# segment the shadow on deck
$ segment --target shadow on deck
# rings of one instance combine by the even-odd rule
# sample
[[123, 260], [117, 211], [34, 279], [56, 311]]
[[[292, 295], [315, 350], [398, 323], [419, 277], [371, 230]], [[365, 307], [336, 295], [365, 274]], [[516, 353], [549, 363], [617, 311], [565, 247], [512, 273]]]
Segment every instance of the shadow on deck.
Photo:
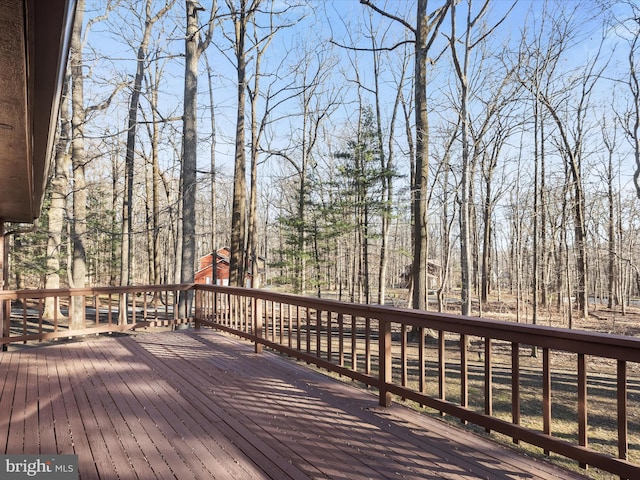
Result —
[[0, 353], [0, 384], [4, 385], [0, 399], [0, 436], [4, 453], [77, 453], [82, 479], [147, 479], [160, 478], [283, 479], [329, 478], [338, 479], [401, 478], [440, 479], [577, 479], [582, 477], [397, 405], [382, 409], [373, 395], [332, 379], [273, 354], [254, 355], [252, 346], [212, 330], [186, 330], [87, 340]]

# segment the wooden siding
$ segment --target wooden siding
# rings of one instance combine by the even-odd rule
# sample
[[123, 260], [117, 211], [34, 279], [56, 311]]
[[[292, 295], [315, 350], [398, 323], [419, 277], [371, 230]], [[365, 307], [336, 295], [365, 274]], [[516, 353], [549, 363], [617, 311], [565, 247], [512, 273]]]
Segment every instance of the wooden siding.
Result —
[[584, 478], [434, 419], [417, 414], [399, 405], [381, 408], [375, 395], [332, 379], [271, 353], [255, 354], [252, 346], [214, 331], [185, 330], [165, 333], [146, 333], [19, 349], [0, 354], [0, 440], [4, 453], [77, 453], [81, 479], [223, 478], [234, 479], [378, 478], [517, 479], [573, 479]]

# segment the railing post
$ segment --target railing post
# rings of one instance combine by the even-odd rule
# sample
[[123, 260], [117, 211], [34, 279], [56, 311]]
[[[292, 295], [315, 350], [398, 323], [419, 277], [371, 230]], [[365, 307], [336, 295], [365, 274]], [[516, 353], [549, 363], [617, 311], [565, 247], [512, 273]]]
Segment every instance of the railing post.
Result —
[[203, 318], [202, 311], [202, 297], [203, 293], [200, 289], [194, 288], [195, 292], [195, 306], [194, 323], [194, 327], [198, 330], [200, 327], [200, 319]]
[[617, 360], [617, 402], [618, 446], [618, 458], [624, 460], [628, 460], [628, 433], [627, 410], [627, 365], [625, 360]]
[[[4, 219], [0, 218], [0, 291], [7, 289], [8, 269], [8, 237], [4, 236], [5, 230], [5, 226]], [[2, 336], [6, 338], [10, 338], [10, 327], [11, 305], [11, 301], [3, 299], [0, 303], [0, 321], [2, 325]], [[8, 351], [8, 344], [4, 343], [2, 345], [2, 351]]]
[[[2, 336], [6, 338], [10, 338], [10, 317], [11, 311], [10, 306], [12, 301], [3, 299], [0, 303], [0, 318], [2, 322]], [[2, 351], [8, 351], [8, 344], [4, 343], [2, 345]], [[1, 238], [0, 242], [2, 242]]]
[[218, 311], [218, 293], [214, 289], [212, 293], [213, 297], [212, 312], [211, 316], [211, 320], [215, 322], [219, 321], [220, 314], [219, 316]]
[[391, 333], [391, 325], [390, 321], [383, 319], [379, 319], [379, 401], [379, 405], [383, 407], [389, 407], [392, 402], [392, 395], [387, 389], [387, 383], [390, 383], [392, 379], [392, 365], [391, 346], [392, 342]]
[[263, 322], [262, 302], [260, 298], [253, 297], [254, 333], [256, 337], [255, 346], [255, 353], [262, 353], [262, 343], [260, 343], [259, 339], [262, 338]]
[[[128, 321], [128, 315], [127, 311], [128, 307], [127, 302], [127, 293], [121, 292], [119, 296], [119, 315], [118, 322], [119, 326], [127, 325]], [[71, 322], [71, 309], [69, 309], [69, 322]], [[70, 295], [70, 305], [71, 303], [71, 297]]]

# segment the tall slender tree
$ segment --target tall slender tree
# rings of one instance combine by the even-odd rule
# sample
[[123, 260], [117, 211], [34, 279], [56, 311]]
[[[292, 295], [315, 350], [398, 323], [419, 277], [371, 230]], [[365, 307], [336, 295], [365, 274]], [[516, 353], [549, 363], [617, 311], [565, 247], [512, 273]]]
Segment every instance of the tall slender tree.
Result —
[[[69, 95], [70, 79], [67, 74], [63, 87], [60, 108], [60, 123], [53, 165], [53, 174], [50, 180], [51, 201], [48, 213], [48, 234], [46, 259], [47, 263], [47, 270], [45, 276], [45, 289], [51, 289], [60, 288], [60, 266], [61, 251], [63, 247], [62, 237], [69, 184], [68, 174], [71, 158], [69, 150], [70, 136], [70, 126]], [[50, 319], [60, 315], [59, 305], [55, 305], [53, 298], [47, 297], [45, 301], [45, 309], [42, 317]]]
[[247, 85], [247, 51], [245, 46], [247, 39], [247, 29], [262, 0], [226, 0], [233, 25], [233, 34], [231, 38], [233, 46], [237, 81], [236, 85], [237, 95], [235, 144], [234, 179], [231, 234], [230, 283], [239, 286], [243, 286], [247, 267], [246, 255], [247, 241], [247, 198], [246, 175], [245, 126], [246, 97]]
[[[84, 90], [82, 48], [82, 33], [85, 4], [85, 0], [78, 0], [70, 47], [70, 53], [69, 66], [71, 74], [72, 90], [72, 115], [71, 119], [72, 137], [71, 143], [73, 176], [73, 185], [72, 246], [73, 244], [70, 284], [76, 288], [84, 287], [86, 282], [86, 253], [85, 244], [87, 204], [85, 169], [84, 125], [86, 113], [84, 103]], [[69, 329], [78, 329], [82, 324], [82, 303], [78, 297], [72, 297], [72, 304], [70, 308], [70, 318]]]
[[[456, 1], [451, 4], [451, 20], [450, 49], [452, 56], [459, 88], [460, 104], [459, 113], [460, 121], [461, 159], [462, 157], [460, 200], [461, 285], [461, 313], [469, 316], [471, 309], [472, 283], [472, 221], [472, 188], [475, 160], [473, 156], [470, 134], [469, 104], [470, 96], [469, 73], [472, 50], [478, 46], [482, 46], [484, 41], [506, 17], [509, 11], [493, 26], [485, 30], [481, 30], [475, 39], [474, 32], [487, 12], [490, 2], [485, 0], [476, 14], [473, 13], [473, 0], [466, 0], [466, 21], [462, 40], [457, 37], [456, 28], [457, 24]], [[457, 52], [459, 43], [462, 47], [462, 53]]]
[[134, 171], [134, 162], [138, 120], [138, 112], [145, 70], [148, 64], [148, 51], [153, 25], [172, 7], [176, 0], [166, 0], [165, 5], [152, 15], [153, 0], [146, 0], [144, 7], [144, 13], [140, 16], [143, 27], [141, 39], [137, 48], [136, 59], [136, 70], [130, 95], [127, 126], [126, 154], [125, 159], [123, 204], [122, 217], [121, 268], [121, 285], [129, 285], [131, 280], [130, 264], [132, 260], [132, 241], [131, 237], [132, 231]]
[[429, 130], [427, 106], [427, 67], [429, 51], [435, 40], [452, 3], [452, 0], [446, 0], [442, 5], [429, 14], [427, 8], [428, 0], [418, 0], [416, 7], [416, 26], [412, 25], [405, 20], [389, 13], [379, 8], [370, 0], [360, 0], [362, 4], [366, 5], [380, 14], [401, 24], [414, 35], [414, 44], [415, 66], [414, 70], [415, 106], [415, 163], [412, 188], [413, 195], [412, 202], [414, 248], [412, 270], [413, 289], [412, 306], [417, 309], [427, 309], [428, 245], [427, 197], [429, 162]]
[[[182, 245], [180, 281], [184, 283], [193, 281], [195, 272], [196, 250], [196, 188], [197, 166], [197, 102], [198, 80], [198, 60], [211, 41], [213, 33], [213, 22], [215, 18], [217, 7], [215, 0], [211, 6], [210, 14], [205, 35], [202, 39], [200, 33], [202, 29], [198, 21], [198, 12], [205, 9], [195, 0], [186, 0], [187, 24], [185, 42], [185, 71], [182, 151], [181, 185], [182, 199]], [[191, 310], [191, 291], [187, 291], [180, 298], [179, 309], [182, 316], [188, 317]]]

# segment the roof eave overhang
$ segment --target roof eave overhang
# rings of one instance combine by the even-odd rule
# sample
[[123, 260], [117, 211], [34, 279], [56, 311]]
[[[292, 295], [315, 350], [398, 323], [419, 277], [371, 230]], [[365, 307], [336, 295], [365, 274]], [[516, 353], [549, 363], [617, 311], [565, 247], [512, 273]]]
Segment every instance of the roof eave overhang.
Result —
[[40, 216], [54, 145], [59, 105], [68, 54], [71, 31], [75, 10], [75, 0], [3, 0], [0, 4], [0, 66], [2, 70], [0, 77], [0, 218], [6, 221], [31, 223]]

